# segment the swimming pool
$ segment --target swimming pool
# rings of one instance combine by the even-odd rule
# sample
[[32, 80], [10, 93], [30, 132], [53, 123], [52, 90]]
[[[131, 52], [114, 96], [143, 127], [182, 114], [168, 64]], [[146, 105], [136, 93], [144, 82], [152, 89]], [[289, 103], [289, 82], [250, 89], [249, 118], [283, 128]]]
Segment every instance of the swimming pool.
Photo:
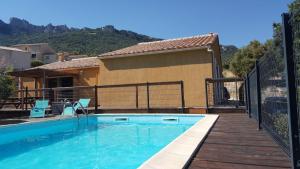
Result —
[[137, 168], [147, 160], [187, 130], [197, 122], [199, 123], [206, 116], [200, 115], [172, 115], [168, 114], [152, 115], [137, 115], [120, 114], [116, 115], [92, 115], [87, 118], [81, 117], [79, 122], [77, 118], [72, 118], [42, 122], [5, 126], [0, 128], [0, 169], [7, 169], [13, 168], [18, 169], [33, 169], [37, 168], [50, 169], [54, 168], [59, 169], [95, 169], [99, 168], [104, 169], [110, 168], [123, 169], [130, 169]]

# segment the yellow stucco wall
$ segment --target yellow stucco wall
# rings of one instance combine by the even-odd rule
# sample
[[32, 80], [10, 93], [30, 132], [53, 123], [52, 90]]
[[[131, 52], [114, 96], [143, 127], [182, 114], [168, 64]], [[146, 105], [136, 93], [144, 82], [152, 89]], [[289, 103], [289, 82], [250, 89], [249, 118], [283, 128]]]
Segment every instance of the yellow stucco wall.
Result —
[[98, 84], [98, 76], [99, 68], [86, 68], [88, 69], [84, 69], [80, 70], [79, 75], [80, 76], [75, 76], [73, 80], [74, 84], [74, 86], [93, 86]]
[[22, 88], [28, 87], [28, 89], [34, 89], [35, 87], [34, 78], [26, 78], [25, 77], [21, 78], [22, 80]]
[[205, 89], [204, 82], [205, 78], [209, 78], [212, 77], [212, 60], [211, 53], [207, 52], [207, 49], [177, 52], [169, 53], [137, 56], [109, 59], [101, 59], [99, 82], [100, 85], [119, 84], [137, 83], [154, 82], [177, 81], [183, 80], [184, 84], [184, 91], [186, 107], [205, 107]]

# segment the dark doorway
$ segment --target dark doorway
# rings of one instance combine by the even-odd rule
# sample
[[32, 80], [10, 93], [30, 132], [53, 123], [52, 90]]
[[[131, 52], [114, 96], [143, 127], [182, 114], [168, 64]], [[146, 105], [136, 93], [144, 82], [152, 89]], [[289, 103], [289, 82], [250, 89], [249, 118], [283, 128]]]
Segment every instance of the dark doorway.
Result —
[[59, 84], [59, 87], [72, 87], [73, 85], [73, 77], [61, 77], [63, 78], [59, 78], [58, 80]]
[[73, 77], [58, 77], [56, 78], [48, 78], [47, 81], [47, 87], [49, 88], [64, 87], [72, 87], [73, 85]]
[[48, 79], [47, 83], [47, 87], [50, 88], [56, 88], [58, 86], [57, 79], [55, 78], [50, 78], [52, 79]]
[[[72, 101], [73, 99], [73, 89], [66, 89], [64, 90], [60, 90], [58, 93], [58, 98], [61, 100], [67, 101], [66, 100]], [[72, 87], [73, 85], [73, 77], [63, 77], [58, 79], [59, 87]]]

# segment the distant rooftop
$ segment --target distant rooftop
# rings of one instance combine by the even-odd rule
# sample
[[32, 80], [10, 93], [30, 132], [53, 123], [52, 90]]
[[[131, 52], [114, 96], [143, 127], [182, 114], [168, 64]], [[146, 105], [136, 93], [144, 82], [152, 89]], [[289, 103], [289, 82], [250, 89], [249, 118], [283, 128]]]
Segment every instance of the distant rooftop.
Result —
[[0, 49], [14, 51], [23, 52], [27, 52], [25, 51], [17, 48], [2, 46], [0, 46]]
[[174, 50], [187, 49], [207, 47], [212, 44], [218, 39], [218, 35], [214, 33], [209, 33], [209, 34], [180, 38], [172, 39], [157, 41], [149, 42], [145, 42], [125, 48], [110, 52], [99, 55], [100, 58], [105, 58], [124, 57], [134, 55], [139, 55], [146, 54], [154, 52], [168, 52]]
[[77, 59], [84, 58], [88, 58], [88, 55], [67, 55], [67, 57], [66, 55], [64, 59], [67, 61]]
[[44, 45], [48, 45], [48, 43], [33, 43], [29, 44], [21, 44], [11, 45], [17, 47], [18, 46], [22, 46], [26, 45], [31, 46]]

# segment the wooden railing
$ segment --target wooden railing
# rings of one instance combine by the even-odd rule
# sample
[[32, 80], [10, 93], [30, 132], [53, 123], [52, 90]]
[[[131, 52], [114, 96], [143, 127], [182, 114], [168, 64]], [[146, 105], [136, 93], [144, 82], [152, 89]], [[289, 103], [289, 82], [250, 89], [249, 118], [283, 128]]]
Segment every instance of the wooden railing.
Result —
[[[8, 103], [17, 105], [16, 108], [27, 110], [33, 106], [36, 100], [41, 99], [48, 99], [51, 105], [52, 103], [63, 102], [67, 100], [71, 101], [75, 101], [81, 98], [91, 98], [91, 107], [92, 105], [97, 113], [101, 109], [129, 109], [147, 109], [148, 113], [153, 108], [173, 108], [180, 109], [184, 112], [185, 105], [183, 81], [170, 81], [168, 82], [156, 82], [110, 85], [81, 86], [35, 89], [30, 89], [26, 88], [21, 90], [17, 90], [15, 95], [7, 100], [14, 100]], [[1, 103], [5, 105], [5, 101]]]

